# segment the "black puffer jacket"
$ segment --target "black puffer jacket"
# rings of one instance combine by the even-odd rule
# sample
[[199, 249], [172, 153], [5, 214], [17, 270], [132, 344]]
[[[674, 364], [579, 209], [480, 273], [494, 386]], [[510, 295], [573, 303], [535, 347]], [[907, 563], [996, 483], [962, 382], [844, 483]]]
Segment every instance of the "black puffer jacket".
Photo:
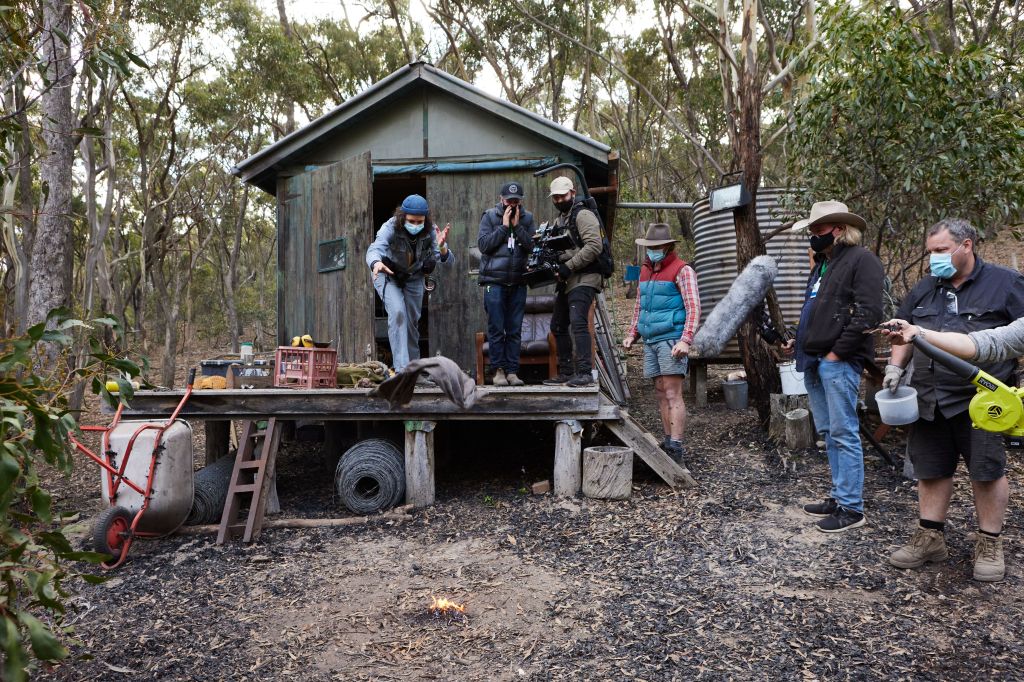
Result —
[[513, 230], [515, 240], [513, 249], [508, 248], [509, 230], [502, 225], [504, 206], [499, 204], [483, 213], [479, 228], [478, 247], [481, 253], [481, 261], [478, 280], [480, 285], [495, 284], [508, 286], [523, 284], [523, 276], [533, 244], [534, 227], [533, 214], [522, 208], [518, 223]]
[[806, 354], [823, 356], [833, 352], [845, 361], [874, 362], [873, 335], [863, 333], [875, 327], [881, 321], [884, 272], [880, 260], [864, 247], [836, 244], [831, 254], [815, 300], [808, 312], [809, 319], [802, 319], [800, 334]]

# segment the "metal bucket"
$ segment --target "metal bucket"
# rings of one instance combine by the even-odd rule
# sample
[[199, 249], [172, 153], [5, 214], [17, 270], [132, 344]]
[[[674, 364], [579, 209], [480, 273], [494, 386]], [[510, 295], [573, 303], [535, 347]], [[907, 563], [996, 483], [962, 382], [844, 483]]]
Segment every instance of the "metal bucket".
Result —
[[722, 384], [726, 405], [730, 410], [743, 410], [747, 408], [748, 404], [748, 384], [746, 380], [725, 380]]

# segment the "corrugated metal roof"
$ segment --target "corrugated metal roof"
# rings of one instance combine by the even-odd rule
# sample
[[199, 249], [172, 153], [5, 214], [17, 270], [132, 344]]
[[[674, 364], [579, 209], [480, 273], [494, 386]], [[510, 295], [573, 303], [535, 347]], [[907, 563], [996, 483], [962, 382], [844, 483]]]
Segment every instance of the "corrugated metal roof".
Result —
[[512, 124], [527, 129], [601, 165], [607, 165], [610, 147], [554, 122], [526, 109], [490, 95], [468, 83], [426, 63], [416, 62], [405, 66], [306, 125], [247, 158], [231, 169], [233, 175], [273, 193], [277, 167], [298, 162], [306, 151], [316, 144], [322, 138], [346, 126], [389, 100], [403, 96], [411, 89], [424, 83], [437, 88]]

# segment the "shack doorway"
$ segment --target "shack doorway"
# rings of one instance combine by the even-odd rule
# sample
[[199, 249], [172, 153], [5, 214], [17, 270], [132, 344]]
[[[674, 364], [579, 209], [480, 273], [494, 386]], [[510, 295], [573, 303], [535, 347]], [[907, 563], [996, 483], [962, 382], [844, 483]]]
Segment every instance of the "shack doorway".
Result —
[[[392, 216], [405, 198], [412, 193], [427, 197], [427, 184], [425, 176], [412, 174], [394, 175], [375, 176], [373, 183], [373, 220], [368, 243], [372, 242], [381, 226]], [[380, 297], [374, 294], [374, 334], [378, 360], [386, 363], [389, 367], [394, 365], [388, 336], [387, 315]], [[419, 348], [421, 357], [428, 357], [430, 353], [429, 296], [425, 294], [419, 326], [420, 339]]]

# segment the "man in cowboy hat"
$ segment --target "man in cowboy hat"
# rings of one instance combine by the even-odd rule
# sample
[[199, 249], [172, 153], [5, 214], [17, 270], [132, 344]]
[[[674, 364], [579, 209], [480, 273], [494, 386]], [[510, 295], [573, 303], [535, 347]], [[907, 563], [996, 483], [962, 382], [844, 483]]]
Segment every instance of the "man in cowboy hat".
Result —
[[814, 423], [825, 441], [832, 479], [831, 494], [822, 502], [807, 504], [803, 509], [809, 515], [823, 517], [815, 524], [822, 532], [835, 533], [863, 526], [865, 522], [863, 495], [864, 470], [857, 407], [861, 371], [865, 364], [874, 361], [873, 335], [864, 333], [876, 327], [881, 318], [884, 272], [878, 257], [859, 245], [866, 224], [864, 219], [850, 212], [845, 204], [837, 201], [824, 201], [813, 204], [809, 218], [796, 222], [793, 229], [807, 229], [814, 258], [795, 340], [788, 343], [786, 348], [795, 348], [797, 370], [803, 373]]
[[700, 319], [701, 311], [695, 272], [687, 263], [675, 254], [675, 240], [667, 224], [651, 223], [644, 238], [635, 240], [636, 244], [645, 247], [646, 253], [641, 270], [639, 293], [636, 298], [631, 324], [622, 344], [628, 350], [640, 336], [644, 341], [644, 377], [653, 379], [665, 436], [661, 447], [678, 463], [682, 465], [685, 453], [682, 442], [687, 416], [683, 396], [683, 380], [687, 372], [687, 354]]
[[[932, 362], [923, 354], [914, 354], [912, 345], [895, 345], [883, 386], [895, 391], [913, 355], [914, 369], [911, 382], [917, 391], [919, 418], [908, 435], [908, 450], [918, 482], [919, 522], [909, 542], [890, 555], [889, 563], [900, 568], [916, 568], [929, 561], [943, 561], [949, 556], [944, 537], [944, 523], [953, 491], [953, 475], [961, 457], [965, 460], [971, 481], [979, 529], [975, 539], [973, 577], [979, 581], [1001, 581], [1005, 574], [1001, 532], [1008, 501], [1008, 483], [1005, 474], [1006, 456], [1002, 436], [973, 428], [967, 409], [976, 389], [939, 363]], [[971, 332], [1000, 327], [1024, 316], [1024, 278], [1018, 272], [983, 261], [974, 251], [978, 234], [966, 220], [951, 218], [940, 221], [927, 230], [926, 241], [931, 274], [920, 281], [901, 304], [896, 317], [918, 326], [924, 339], [928, 340], [928, 332]], [[1015, 360], [980, 363], [981, 369], [1007, 383], [1011, 383]]]

